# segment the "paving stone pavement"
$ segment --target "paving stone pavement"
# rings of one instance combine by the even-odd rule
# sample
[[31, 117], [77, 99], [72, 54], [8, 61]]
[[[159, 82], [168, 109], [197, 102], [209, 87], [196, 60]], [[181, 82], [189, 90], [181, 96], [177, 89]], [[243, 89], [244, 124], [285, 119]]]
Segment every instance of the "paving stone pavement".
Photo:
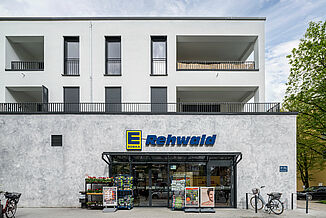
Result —
[[18, 208], [16, 218], [66, 218], [70, 217], [83, 218], [129, 218], [164, 218], [168, 217], [177, 218], [184, 218], [207, 217], [237, 217], [241, 218], [276, 217], [295, 217], [302, 218], [300, 217], [310, 218], [315, 217], [326, 218], [326, 210], [310, 210], [309, 214], [305, 214], [305, 210], [303, 208], [299, 208], [295, 210], [286, 210], [283, 214], [279, 216], [272, 214], [268, 214], [264, 212], [260, 211], [259, 213], [255, 214], [253, 209], [246, 210], [240, 209], [216, 209], [216, 213], [209, 214], [197, 213], [185, 213], [182, 211], [172, 211], [167, 208], [135, 208], [131, 210], [120, 210], [116, 212], [112, 213], [104, 213], [100, 210], [92, 210], [77, 208]]

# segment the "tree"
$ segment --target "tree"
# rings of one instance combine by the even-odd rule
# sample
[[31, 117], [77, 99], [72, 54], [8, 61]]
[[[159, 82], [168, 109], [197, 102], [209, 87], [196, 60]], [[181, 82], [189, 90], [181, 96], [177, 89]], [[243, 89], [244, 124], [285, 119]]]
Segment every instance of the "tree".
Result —
[[307, 30], [304, 36], [300, 41], [298, 48], [294, 48], [291, 55], [287, 56], [291, 66], [287, 86], [285, 98], [283, 106], [286, 110], [299, 112], [297, 119], [297, 164], [301, 179], [305, 186], [309, 188], [310, 173], [311, 169], [321, 168], [324, 166], [326, 158], [326, 138], [324, 137], [326, 132], [326, 21], [322, 22], [310, 22]]

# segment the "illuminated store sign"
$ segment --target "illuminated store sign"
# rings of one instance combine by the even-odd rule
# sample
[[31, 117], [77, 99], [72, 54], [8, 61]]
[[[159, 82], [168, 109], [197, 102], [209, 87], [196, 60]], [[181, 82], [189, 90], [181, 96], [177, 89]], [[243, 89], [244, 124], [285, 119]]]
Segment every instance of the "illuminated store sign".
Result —
[[[166, 136], [148, 135], [147, 135], [145, 144], [147, 145], [145, 146], [165, 146], [189, 146], [187, 145], [194, 146], [213, 146], [215, 143], [216, 139], [216, 135], [206, 136], [208, 135], [204, 134], [200, 136], [174, 136], [170, 134]], [[126, 149], [129, 150], [141, 150], [142, 148], [142, 131], [140, 130], [127, 130], [126, 133]]]

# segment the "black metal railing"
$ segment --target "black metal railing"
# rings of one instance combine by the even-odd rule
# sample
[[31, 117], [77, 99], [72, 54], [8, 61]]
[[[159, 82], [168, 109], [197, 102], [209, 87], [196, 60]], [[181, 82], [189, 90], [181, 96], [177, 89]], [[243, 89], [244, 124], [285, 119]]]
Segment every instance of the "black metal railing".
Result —
[[265, 112], [263, 113], [276, 112], [280, 112], [280, 103], [236, 103], [224, 102], [220, 103], [214, 102], [203, 102], [201, 103], [0, 103], [0, 113], [32, 113], [36, 112], [57, 113], [113, 113], [166, 113], [237, 113], [241, 112], [254, 113]]
[[106, 61], [106, 74], [104, 75], [121, 75], [121, 58], [108, 58]]
[[204, 70], [202, 71], [209, 70], [213, 71], [218, 70], [216, 71], [221, 70], [221, 71], [226, 70], [255, 70], [255, 62], [253, 61], [177, 61], [177, 70], [199, 70], [197, 71]]
[[74, 76], [79, 75], [79, 58], [65, 58], [64, 65], [64, 75], [70, 75]]
[[151, 75], [167, 75], [167, 63], [166, 58], [153, 58], [152, 61], [152, 70]]
[[44, 70], [44, 62], [36, 61], [11, 61], [11, 69], [9, 70], [20, 71], [37, 71]]

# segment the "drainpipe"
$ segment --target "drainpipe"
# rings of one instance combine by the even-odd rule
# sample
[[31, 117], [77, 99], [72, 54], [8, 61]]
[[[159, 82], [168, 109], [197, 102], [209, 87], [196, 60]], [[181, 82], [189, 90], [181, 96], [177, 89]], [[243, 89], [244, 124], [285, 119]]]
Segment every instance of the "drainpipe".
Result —
[[89, 60], [90, 66], [89, 64], [90, 76], [90, 102], [93, 103], [93, 78], [92, 61], [92, 25], [93, 27], [92, 21], [90, 21], [89, 26], [90, 42], [89, 41], [90, 51], [90, 56]]

